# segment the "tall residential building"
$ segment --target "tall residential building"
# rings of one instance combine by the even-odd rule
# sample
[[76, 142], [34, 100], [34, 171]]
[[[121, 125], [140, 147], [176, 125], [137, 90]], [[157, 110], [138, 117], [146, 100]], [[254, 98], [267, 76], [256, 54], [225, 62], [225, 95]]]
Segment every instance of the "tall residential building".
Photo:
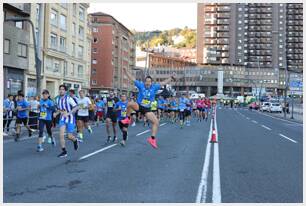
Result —
[[[31, 28], [27, 22], [13, 22], [4, 22], [3, 27], [3, 82], [4, 96], [11, 94], [16, 95], [19, 90], [25, 90], [24, 76], [25, 72], [29, 69], [29, 52], [30, 34]], [[30, 4], [26, 4], [20, 3], [12, 4], [5, 3], [3, 6], [4, 16], [4, 20], [8, 18], [29, 18], [30, 14]]]
[[[58, 87], [60, 84], [64, 84], [70, 89], [78, 90], [83, 89], [88, 91], [90, 88], [89, 80], [90, 68], [90, 63], [91, 59], [90, 55], [91, 41], [91, 35], [87, 12], [89, 4], [85, 3], [39, 3], [35, 4], [31, 4], [31, 19], [33, 22], [36, 30], [37, 42], [39, 46], [39, 55], [41, 56], [42, 64], [42, 88], [47, 88], [53, 97], [58, 94]], [[35, 88], [35, 84], [36, 80], [34, 50], [33, 45], [30, 49], [29, 54], [31, 56], [29, 70], [27, 73], [26, 78], [27, 87], [30, 94]], [[32, 38], [30, 43], [33, 44]]]
[[287, 58], [287, 62], [288, 70], [297, 71], [302, 71], [303, 65], [303, 4], [297, 4], [289, 3], [291, 4], [286, 4], [286, 32], [286, 36]]
[[118, 89], [124, 91], [130, 91], [133, 87], [125, 75], [123, 75], [123, 67], [131, 71], [135, 66], [135, 45], [134, 34], [120, 22], [110, 15], [100, 12], [89, 14], [92, 22], [92, 33], [93, 37], [92, 46], [92, 59], [91, 82], [92, 93], [96, 94], [100, 92], [100, 90], [114, 90]]
[[286, 67], [290, 70], [302, 71], [302, 9], [302, 4], [287, 4], [265, 3], [254, 3], [244, 4], [224, 3], [220, 4], [214, 3], [204, 4], [202, 3], [198, 5], [198, 21], [197, 44], [197, 63], [207, 65], [219, 64], [226, 65], [244, 65], [248, 68], [253, 69], [266, 69], [273, 72]]

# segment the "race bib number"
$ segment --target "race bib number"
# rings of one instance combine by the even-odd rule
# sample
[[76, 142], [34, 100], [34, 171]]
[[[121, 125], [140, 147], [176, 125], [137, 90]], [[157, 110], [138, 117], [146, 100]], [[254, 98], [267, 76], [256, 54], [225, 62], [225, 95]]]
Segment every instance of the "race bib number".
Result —
[[150, 101], [146, 99], [143, 99], [142, 101], [142, 105], [147, 106], [151, 105], [150, 104]]
[[84, 104], [80, 104], [80, 108], [83, 109], [84, 108]]
[[45, 112], [41, 112], [40, 115], [41, 118], [45, 119], [47, 115], [47, 113]]
[[125, 111], [121, 111], [121, 115], [122, 117], [126, 117], [127, 112]]
[[111, 101], [108, 102], [108, 107], [113, 107], [113, 102]]

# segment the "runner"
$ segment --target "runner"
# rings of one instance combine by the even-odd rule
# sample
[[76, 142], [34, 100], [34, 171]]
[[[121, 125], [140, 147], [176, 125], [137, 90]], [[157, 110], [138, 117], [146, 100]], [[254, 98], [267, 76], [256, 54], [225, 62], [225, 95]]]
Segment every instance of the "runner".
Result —
[[201, 121], [202, 119], [202, 113], [204, 105], [204, 101], [203, 103], [202, 98], [196, 100], [197, 109], [196, 113], [197, 111], [197, 117], [198, 121]]
[[165, 101], [163, 97], [164, 96], [159, 96], [158, 101], [158, 120], [160, 121], [162, 117], [163, 119], [165, 106]]
[[117, 102], [115, 108], [116, 108], [119, 124], [120, 129], [122, 132], [123, 136], [123, 140], [120, 142], [121, 146], [125, 146], [126, 145], [127, 135], [128, 124], [124, 124], [120, 121], [126, 118], [127, 114], [127, 107], [128, 103], [127, 98], [125, 94], [121, 94], [121, 100]]
[[104, 122], [104, 114], [105, 104], [103, 100], [101, 99], [103, 98], [98, 98], [96, 104], [97, 118], [96, 125], [98, 126], [100, 121]]
[[152, 125], [152, 132], [151, 136], [147, 140], [151, 145], [153, 148], [157, 148], [156, 134], [159, 126], [159, 122], [157, 118], [151, 110], [151, 104], [153, 100], [154, 102], [156, 92], [160, 89], [160, 87], [165, 85], [171, 82], [172, 79], [176, 79], [172, 76], [159, 84], [157, 83], [153, 84], [152, 81], [152, 77], [148, 75], [145, 79], [145, 83], [137, 80], [128, 72], [126, 68], [124, 68], [124, 71], [131, 82], [132, 80], [137, 88], [138, 88], [139, 92], [137, 102], [129, 102], [127, 110], [127, 117], [126, 119], [120, 121], [124, 124], [130, 124], [131, 120], [131, 110], [139, 111], [146, 116], [147, 119], [151, 121]]
[[190, 99], [189, 95], [187, 95], [187, 102], [186, 104], [187, 108], [185, 109], [186, 125], [189, 126], [190, 126], [190, 122], [192, 109], [192, 101]]
[[177, 102], [175, 98], [176, 97], [171, 96], [169, 103], [170, 105], [170, 109], [169, 109], [170, 111], [170, 115], [172, 125], [176, 120], [176, 116], [177, 108], [178, 104], [177, 106]]
[[185, 121], [185, 112], [186, 114], [185, 110], [187, 109], [187, 105], [188, 101], [186, 97], [185, 98], [185, 94], [182, 94], [182, 95], [179, 99], [178, 109], [179, 113], [180, 127], [182, 130], [183, 126], [183, 125]]
[[9, 94], [7, 99], [4, 100], [3, 107], [3, 132], [4, 132], [6, 127], [7, 131], [8, 132], [9, 132], [10, 126], [11, 123], [14, 115], [14, 110], [15, 108], [13, 98], [14, 98], [13, 95], [11, 95]]
[[110, 96], [108, 97], [107, 98], [107, 106], [106, 123], [106, 127], [107, 135], [108, 135], [106, 143], [109, 143], [111, 138], [110, 131], [110, 125], [112, 122], [113, 132], [113, 136], [114, 134], [113, 141], [114, 143], [117, 140], [116, 135], [116, 131], [117, 115], [115, 110], [114, 109], [116, 103], [115, 101], [115, 97], [113, 92], [110, 92]]
[[44, 96], [43, 97], [40, 101], [39, 108], [40, 112], [39, 119], [39, 134], [38, 139], [37, 152], [41, 152], [44, 150], [42, 146], [43, 140], [44, 127], [46, 126], [47, 131], [48, 135], [48, 143], [52, 144], [54, 147], [56, 144], [55, 139], [53, 138], [51, 129], [52, 127], [52, 114], [55, 108], [54, 105], [53, 101], [50, 99], [49, 92], [48, 90], [43, 90], [42, 95]]
[[79, 137], [82, 141], [83, 139], [83, 131], [84, 127], [87, 129], [90, 134], [92, 133], [92, 129], [91, 128], [88, 124], [89, 118], [89, 108], [91, 104], [92, 104], [90, 99], [87, 96], [86, 98], [83, 90], [80, 90], [79, 93], [78, 105], [79, 109], [77, 113], [77, 125], [79, 133]]
[[24, 94], [20, 93], [18, 95], [17, 108], [18, 114], [17, 112], [16, 127], [16, 135], [15, 139], [16, 143], [18, 141], [20, 137], [20, 133], [21, 127], [20, 125], [22, 124], [28, 129], [29, 133], [29, 137], [31, 137], [34, 130], [31, 129], [28, 125], [28, 115], [27, 110], [30, 110], [30, 105], [24, 98]]
[[62, 151], [58, 156], [59, 157], [65, 157], [67, 156], [67, 152], [65, 146], [65, 140], [64, 136], [66, 129], [68, 134], [68, 139], [69, 139], [73, 142], [75, 151], [76, 150], [78, 150], [79, 145], [77, 139], [73, 136], [73, 132], [75, 128], [76, 123], [75, 122], [75, 114], [78, 109], [78, 107], [74, 100], [66, 94], [67, 89], [65, 85], [60, 85], [59, 88], [59, 96], [57, 99], [57, 110], [54, 114], [55, 118], [59, 113], [60, 115], [60, 119], [59, 123], [60, 131], [60, 143]]

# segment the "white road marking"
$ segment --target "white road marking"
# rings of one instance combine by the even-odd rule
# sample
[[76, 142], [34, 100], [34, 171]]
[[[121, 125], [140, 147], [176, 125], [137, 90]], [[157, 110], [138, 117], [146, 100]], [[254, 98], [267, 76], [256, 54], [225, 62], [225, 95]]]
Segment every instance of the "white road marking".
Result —
[[[219, 150], [218, 143], [215, 143], [214, 146], [214, 150], [213, 169], [213, 176], [212, 195], [212, 203], [221, 203], [221, 192], [220, 175], [220, 171], [219, 154]], [[216, 114], [215, 116], [215, 122], [216, 138], [217, 142], [219, 142], [217, 124]]]
[[293, 143], [297, 143], [297, 141], [293, 140], [290, 138], [282, 134], [278, 134], [281, 136], [289, 140], [290, 141], [295, 142]]
[[210, 128], [208, 136], [208, 140], [207, 142], [205, 156], [202, 172], [201, 178], [196, 199], [196, 203], [201, 203], [206, 202], [207, 184], [209, 168], [210, 158], [211, 145], [210, 141], [212, 130], [212, 119], [211, 121]]
[[254, 120], [251, 121], [256, 124], [258, 123], [258, 122]]
[[160, 127], [166, 125], [168, 123], [164, 123], [160, 125]]
[[81, 157], [80, 159], [79, 157], [79, 160], [83, 160], [94, 155], [106, 150], [111, 148], [117, 145], [118, 144], [112, 144], [114, 145], [110, 145], [108, 146], [103, 148], [91, 153]]
[[270, 130], [272, 129], [264, 125], [261, 125], [262, 127], [268, 130]]
[[136, 136], [139, 136], [146, 133], [150, 131], [149, 129], [145, 131], [137, 134]]

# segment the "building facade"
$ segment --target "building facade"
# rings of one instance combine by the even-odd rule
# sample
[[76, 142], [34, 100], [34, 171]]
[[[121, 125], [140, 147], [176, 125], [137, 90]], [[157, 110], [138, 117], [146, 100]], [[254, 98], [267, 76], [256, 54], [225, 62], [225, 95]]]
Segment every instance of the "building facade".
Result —
[[[284, 75], [286, 67], [289, 71], [302, 72], [302, 8], [302, 4], [251, 3], [247, 4], [222, 3], [222, 4], [213, 3], [203, 4], [198, 4], [198, 22], [197, 45], [197, 63], [200, 65], [217, 65], [246, 66], [246, 71], [250, 77], [257, 81], [265, 83], [270, 83], [281, 89], [285, 89], [285, 79]], [[256, 76], [252, 76], [255, 72]]]
[[185, 59], [181, 57], [174, 57], [166, 55], [162, 53], [149, 53], [148, 58], [148, 67], [151, 68], [169, 67], [170, 68], [178, 68], [190, 66], [195, 66], [196, 64]]
[[[29, 68], [29, 50], [30, 36], [31, 28], [27, 22], [10, 22], [4, 22], [3, 27], [3, 82], [4, 96], [11, 94], [16, 95], [19, 90], [25, 90], [25, 79], [24, 77]], [[29, 18], [30, 14], [30, 4], [12, 4], [5, 3], [3, 6], [4, 16], [4, 20], [8, 18]]]
[[[197, 45], [197, 63], [206, 65], [210, 64], [235, 65], [244, 65], [250, 68], [284, 68], [288, 66], [288, 70], [302, 71], [302, 66], [301, 62], [302, 54], [302, 36], [303, 18], [302, 13], [303, 9], [302, 4], [251, 3], [247, 4], [237, 3], [239, 4], [230, 3], [226, 4], [208, 3], [206, 4], [202, 3], [198, 5], [198, 22]], [[286, 55], [287, 50], [290, 56]]]
[[93, 38], [92, 42], [91, 81], [91, 88], [92, 93], [96, 94], [103, 90], [117, 90], [126, 91], [130, 90], [132, 86], [127, 77], [123, 73], [123, 69], [132, 70], [135, 66], [135, 62], [136, 56], [134, 34], [127, 28], [113, 17], [107, 14], [100, 12], [90, 14], [92, 26], [92, 32]]
[[[60, 84], [64, 84], [70, 89], [74, 89], [76, 92], [81, 89], [88, 91], [90, 88], [89, 80], [90, 68], [90, 58], [91, 38], [90, 25], [88, 19], [87, 10], [90, 4], [76, 3], [40, 3], [34, 4], [31, 4], [31, 19], [34, 23], [38, 47], [39, 45], [39, 55], [42, 61], [42, 77], [41, 82], [42, 88], [45, 88], [49, 90], [52, 97], [56, 96], [58, 93], [58, 87]], [[36, 78], [34, 49], [32, 45], [29, 52], [30, 58], [30, 64], [28, 72], [26, 74], [26, 82], [28, 94], [32, 94], [35, 93]]]

